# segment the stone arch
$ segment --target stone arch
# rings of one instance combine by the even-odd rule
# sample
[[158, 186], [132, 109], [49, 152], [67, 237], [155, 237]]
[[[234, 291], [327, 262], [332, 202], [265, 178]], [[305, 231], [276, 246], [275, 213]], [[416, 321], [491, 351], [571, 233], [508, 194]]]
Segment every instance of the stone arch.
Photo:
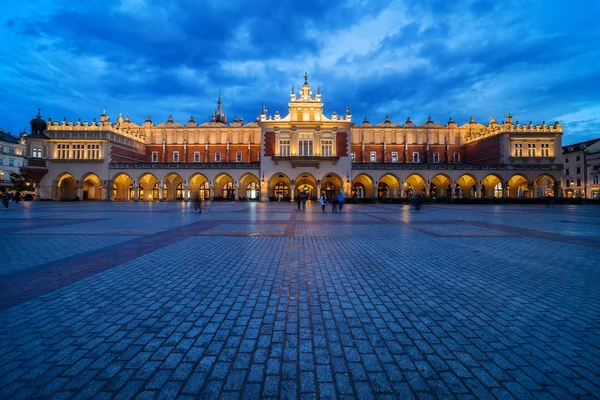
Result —
[[267, 185], [267, 196], [273, 197], [277, 200], [290, 199], [292, 195], [291, 180], [286, 174], [281, 172], [278, 172], [271, 175], [268, 180]]
[[488, 174], [482, 179], [481, 192], [481, 197], [503, 197], [504, 181], [499, 175], [495, 174]]
[[77, 182], [73, 175], [69, 174], [71, 173], [64, 172], [57, 177], [58, 196], [58, 200], [63, 201], [72, 201], [76, 200], [77, 196]]
[[82, 184], [82, 200], [97, 200], [101, 199], [101, 192], [102, 182], [98, 176], [94, 173], [91, 172], [84, 175], [81, 180]]
[[422, 175], [414, 173], [410, 175], [406, 178], [404, 182], [404, 186], [405, 196], [409, 197], [410, 196], [415, 194], [424, 195], [425, 193], [426, 180]]
[[529, 182], [528, 178], [522, 174], [514, 174], [507, 182], [508, 192], [508, 196], [514, 198], [530, 197], [530, 193]]
[[112, 180], [113, 184], [112, 193], [112, 199], [118, 201], [128, 201], [133, 200], [133, 181], [130, 176], [124, 173], [118, 173]]
[[363, 198], [371, 198], [375, 196], [374, 183], [374, 179], [369, 175], [365, 173], [360, 173], [353, 178], [352, 189], [352, 197]]
[[[140, 176], [138, 180], [139, 190], [139, 200], [144, 201], [149, 201], [160, 200], [160, 190], [158, 186], [159, 182], [157, 177], [151, 173], [145, 173]], [[164, 190], [163, 192], [163, 199], [164, 197]]]
[[543, 198], [547, 196], [551, 196], [554, 197], [558, 195], [558, 184], [556, 179], [552, 175], [548, 174], [541, 174], [536, 177], [533, 182], [535, 190], [535, 194], [534, 194], [536, 198]]
[[173, 172], [166, 175], [163, 180], [164, 199], [168, 201], [181, 201], [185, 199], [185, 190], [182, 177], [176, 173]]
[[325, 194], [326, 198], [330, 198], [339, 194], [341, 190], [344, 190], [344, 181], [342, 177], [338, 174], [333, 172], [325, 173], [321, 179], [320, 178], [319, 193], [317, 194]]
[[387, 173], [380, 178], [378, 184], [377, 193], [377, 197], [390, 198], [396, 198], [399, 196], [400, 188], [399, 179], [394, 175], [390, 173]]
[[191, 201], [195, 201], [199, 198], [203, 200], [210, 198], [210, 191], [209, 180], [204, 174], [200, 173], [196, 173], [191, 175], [188, 181], [189, 184], [190, 196]]
[[214, 188], [214, 197], [230, 200], [234, 200], [235, 196], [234, 179], [227, 173], [222, 173], [216, 176], [213, 184]]
[[430, 196], [441, 197], [446, 197], [450, 198], [458, 195], [452, 192], [452, 185], [453, 181], [448, 175], [439, 173], [432, 177], [430, 181]]
[[477, 193], [477, 181], [476, 177], [470, 174], [462, 174], [456, 181], [458, 187], [460, 188], [459, 193], [459, 198], [461, 191], [464, 198], [472, 198], [476, 197]]
[[250, 200], [260, 200], [260, 184], [259, 180], [257, 176], [251, 173], [246, 173], [240, 177], [239, 181], [238, 196], [245, 199]]

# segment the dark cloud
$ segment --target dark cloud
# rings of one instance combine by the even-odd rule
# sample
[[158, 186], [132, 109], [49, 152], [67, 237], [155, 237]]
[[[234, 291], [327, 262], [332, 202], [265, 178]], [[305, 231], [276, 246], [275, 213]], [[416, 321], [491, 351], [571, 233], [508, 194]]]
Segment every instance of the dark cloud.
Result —
[[39, 0], [28, 8], [24, 5], [6, 12], [0, 32], [4, 65], [0, 65], [0, 86], [9, 106], [0, 107], [0, 125], [17, 132], [41, 104], [45, 117], [92, 120], [103, 109], [127, 112], [134, 121], [142, 122], [149, 113], [157, 123], [173, 113], [175, 119], [186, 121], [192, 113], [199, 120], [207, 120], [214, 109], [219, 88], [228, 114], [253, 120], [264, 102], [271, 113], [286, 111], [290, 85], [301, 86], [303, 72], [308, 69], [311, 85], [321, 84], [326, 113], [342, 113], [349, 104], [358, 123], [366, 116], [372, 122], [382, 122], [386, 115], [401, 123], [409, 114], [416, 123], [430, 115], [442, 124], [450, 117], [463, 124], [472, 114], [478, 121], [487, 122], [492, 112], [503, 116], [508, 108], [525, 114], [517, 118], [539, 122], [565, 116], [565, 141], [597, 135], [599, 116], [586, 117], [600, 101], [600, 77], [595, 68], [600, 60], [597, 44], [600, 40], [592, 16], [598, 14], [600, 6], [592, 2], [586, 9], [567, 8], [560, 0], [526, 2], [479, 0], [420, 0], [378, 1], [350, 0], [345, 3], [315, 0], [299, 3], [293, 0], [223, 1], [218, 2], [135, 0], [108, 3], [97, 0], [82, 2]]

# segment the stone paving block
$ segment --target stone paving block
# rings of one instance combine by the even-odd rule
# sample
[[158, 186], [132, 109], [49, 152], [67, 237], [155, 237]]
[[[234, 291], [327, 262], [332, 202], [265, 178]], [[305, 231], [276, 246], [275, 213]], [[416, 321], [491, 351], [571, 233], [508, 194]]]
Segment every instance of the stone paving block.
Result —
[[[26, 215], [12, 246], [20, 246], [28, 236], [51, 236], [33, 251], [46, 251], [49, 258], [38, 258], [35, 265], [0, 275], [0, 305], [0, 396], [14, 398], [37, 397], [114, 398], [152, 397], [229, 398], [491, 398], [591, 397], [600, 392], [599, 376], [600, 304], [600, 274], [595, 261], [600, 240], [587, 239], [600, 233], [600, 217], [591, 209], [473, 206], [429, 206], [417, 215], [393, 205], [348, 206], [342, 215], [312, 218], [310, 209], [302, 216], [293, 211], [255, 214], [271, 205], [238, 203], [215, 205], [208, 218], [192, 220], [186, 210], [166, 203], [159, 214], [133, 212], [126, 224], [118, 218], [120, 207], [144, 207], [148, 205], [92, 204], [80, 216], [82, 223], [62, 210], [53, 216], [53, 205], [31, 203], [44, 209], [54, 228], [44, 229]], [[564, 232], [555, 220], [595, 221], [580, 231]], [[21, 288], [28, 295], [2, 301], [2, 296]], [[30, 254], [5, 253], [15, 265]], [[93, 242], [82, 244], [88, 230], [93, 229]], [[69, 279], [51, 280], [51, 274], [63, 274]]]

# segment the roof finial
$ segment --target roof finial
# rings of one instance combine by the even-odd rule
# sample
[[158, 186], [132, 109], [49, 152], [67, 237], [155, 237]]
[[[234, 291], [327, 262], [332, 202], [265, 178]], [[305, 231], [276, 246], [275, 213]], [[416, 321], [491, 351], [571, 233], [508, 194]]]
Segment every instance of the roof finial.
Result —
[[41, 118], [41, 109], [42, 108], [38, 107], [38, 113], [37, 118]]
[[220, 87], [218, 90], [218, 102], [221, 102], [220, 93]]
[[304, 76], [305, 82], [303, 83], [307, 84], [308, 82], [307, 83], [308, 76], [306, 71]]
[[320, 94], [320, 85], [318, 85], [317, 90], [317, 94]]

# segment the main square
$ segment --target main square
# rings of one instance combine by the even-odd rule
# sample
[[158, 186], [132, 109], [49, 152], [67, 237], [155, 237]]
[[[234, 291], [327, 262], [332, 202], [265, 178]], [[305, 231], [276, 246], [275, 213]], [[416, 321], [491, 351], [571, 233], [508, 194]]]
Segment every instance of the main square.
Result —
[[0, 397], [9, 399], [40, 398], [566, 398], [594, 398], [600, 390], [599, 272], [597, 262], [600, 246], [599, 217], [595, 206], [489, 205], [428, 204], [418, 211], [398, 204], [347, 204], [336, 214], [311, 201], [300, 211], [293, 202], [216, 202], [199, 214], [187, 202], [28, 202], [16, 204], [0, 214], [2, 262], [0, 272]]

